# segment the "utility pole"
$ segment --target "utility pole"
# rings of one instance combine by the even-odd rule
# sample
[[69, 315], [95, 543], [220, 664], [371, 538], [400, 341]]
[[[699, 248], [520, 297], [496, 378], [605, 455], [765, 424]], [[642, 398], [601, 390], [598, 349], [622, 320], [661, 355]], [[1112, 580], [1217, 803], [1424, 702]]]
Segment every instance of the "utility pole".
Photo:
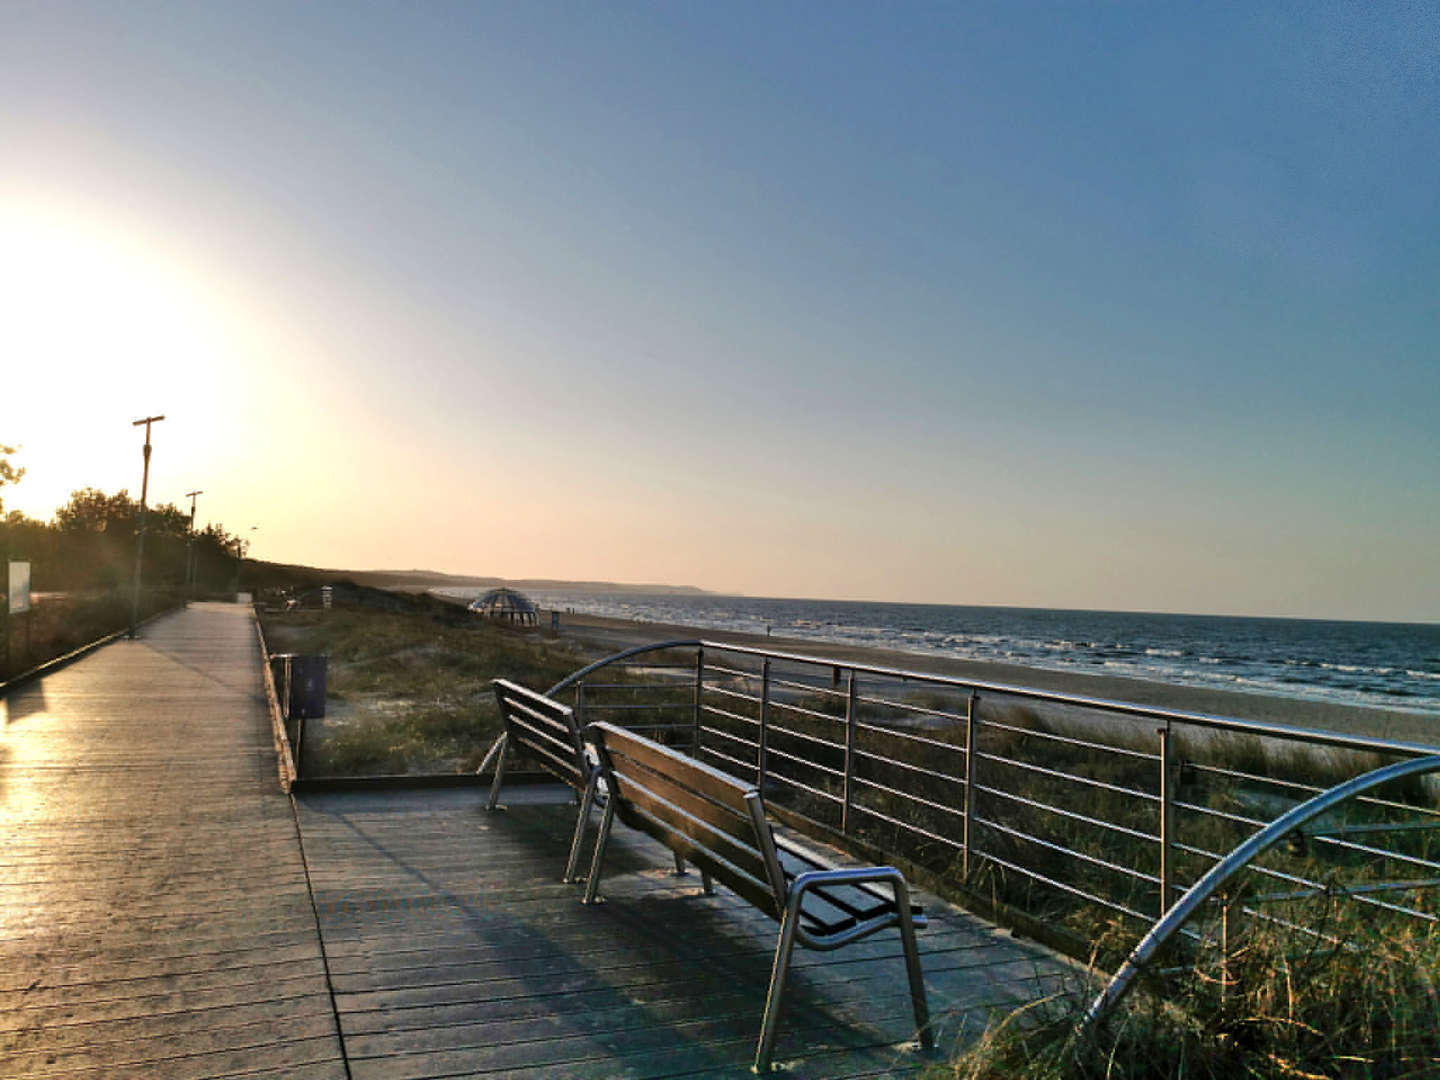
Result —
[[186, 493], [186, 497], [190, 498], [192, 502], [187, 545], [186, 582], [190, 597], [192, 600], [195, 588], [195, 571], [193, 553], [193, 544], [195, 528], [196, 499], [199, 494], [203, 494], [203, 490], [196, 490]]
[[136, 557], [133, 580], [132, 611], [128, 637], [134, 640], [139, 616], [143, 554], [147, 512], [148, 472], [152, 448], [150, 440], [152, 423], [164, 420], [164, 415], [156, 415], [134, 421], [132, 426], [145, 425], [146, 431], [143, 453], [144, 468], [142, 482], [142, 492], [140, 508], [140, 519], [137, 537]]

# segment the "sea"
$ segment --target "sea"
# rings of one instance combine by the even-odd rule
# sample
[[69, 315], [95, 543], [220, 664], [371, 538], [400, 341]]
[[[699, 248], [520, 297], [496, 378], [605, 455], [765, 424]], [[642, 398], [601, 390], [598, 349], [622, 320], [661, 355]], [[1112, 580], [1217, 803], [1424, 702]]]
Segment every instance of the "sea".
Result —
[[701, 594], [657, 594], [554, 591], [528, 593], [543, 608], [648, 622], [666, 623], [850, 645], [885, 648], [916, 654], [1008, 663], [1065, 672], [1132, 677], [1159, 682], [1260, 693], [1288, 698], [1407, 711], [1440, 717], [1440, 624], [1418, 624], [764, 598]]

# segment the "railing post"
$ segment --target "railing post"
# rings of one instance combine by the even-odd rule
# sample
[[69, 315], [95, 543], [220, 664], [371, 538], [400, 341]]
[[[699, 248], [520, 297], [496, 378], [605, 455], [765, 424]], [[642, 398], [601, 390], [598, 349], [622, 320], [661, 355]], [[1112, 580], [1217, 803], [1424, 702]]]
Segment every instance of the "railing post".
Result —
[[1169, 908], [1169, 900], [1172, 890], [1171, 842], [1173, 795], [1171, 781], [1171, 749], [1170, 728], [1168, 723], [1163, 727], [1157, 728], [1156, 732], [1160, 739], [1161, 774], [1160, 779], [1160, 894], [1159, 915], [1163, 916]]
[[704, 662], [704, 646], [697, 646], [696, 653], [695, 685], [692, 730], [692, 756], [699, 758], [701, 745], [701, 728], [703, 705]]
[[858, 712], [857, 705], [858, 683], [855, 670], [851, 669], [848, 675], [845, 721], [846, 725], [844, 758], [843, 798], [841, 830], [842, 834], [848, 835], [850, 830], [849, 825], [853, 794], [854, 764], [854, 750]]
[[972, 839], [972, 820], [975, 802], [974, 791], [976, 771], [975, 742], [978, 723], [978, 696], [972, 691], [968, 697], [966, 724], [966, 746], [962, 848], [962, 879], [968, 882], [970, 875]]
[[1230, 915], [1230, 893], [1226, 890], [1220, 893], [1221, 914], [1220, 937], [1221, 965], [1219, 984], [1220, 1005], [1222, 1018], [1227, 1015], [1228, 1003], [1227, 997], [1230, 980], [1230, 938], [1231, 934]]
[[759, 714], [759, 726], [757, 752], [757, 786], [763, 795], [767, 774], [768, 718], [771, 677], [771, 661], [767, 656], [762, 663], [761, 692]]
[[585, 712], [585, 685], [583, 681], [575, 684], [575, 699], [574, 712], [577, 725], [582, 731], [586, 725]]

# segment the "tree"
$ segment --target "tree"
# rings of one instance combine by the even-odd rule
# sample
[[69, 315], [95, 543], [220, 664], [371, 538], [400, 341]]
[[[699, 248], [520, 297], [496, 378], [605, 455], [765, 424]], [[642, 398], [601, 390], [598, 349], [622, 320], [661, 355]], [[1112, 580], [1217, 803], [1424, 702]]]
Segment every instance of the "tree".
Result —
[[[24, 475], [25, 471], [24, 467], [16, 468], [9, 459], [11, 455], [16, 454], [20, 448], [0, 444], [0, 486], [17, 483]], [[3, 501], [0, 501], [0, 510], [3, 510]]]
[[138, 515], [138, 504], [131, 500], [125, 488], [111, 497], [98, 489], [88, 487], [72, 493], [70, 502], [55, 511], [55, 521], [62, 531], [95, 533], [106, 532], [120, 532], [133, 533]]

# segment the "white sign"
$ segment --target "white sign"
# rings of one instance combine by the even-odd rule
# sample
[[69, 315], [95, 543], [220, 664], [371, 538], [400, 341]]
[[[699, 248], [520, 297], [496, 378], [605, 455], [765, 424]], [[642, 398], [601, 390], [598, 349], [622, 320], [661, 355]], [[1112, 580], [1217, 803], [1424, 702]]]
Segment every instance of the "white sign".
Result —
[[28, 612], [31, 608], [30, 581], [30, 563], [10, 561], [9, 566], [9, 590], [8, 595], [9, 613], [14, 614]]

